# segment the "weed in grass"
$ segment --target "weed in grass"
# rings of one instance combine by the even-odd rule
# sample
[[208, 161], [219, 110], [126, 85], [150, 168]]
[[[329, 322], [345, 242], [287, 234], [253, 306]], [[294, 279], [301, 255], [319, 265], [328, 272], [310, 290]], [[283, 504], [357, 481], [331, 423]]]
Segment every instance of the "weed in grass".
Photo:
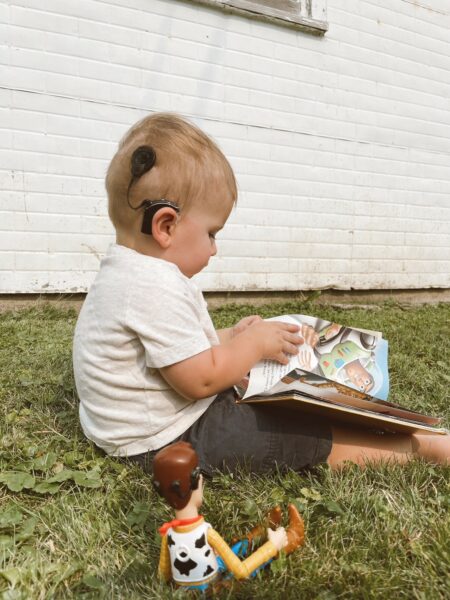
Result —
[[[0, 314], [0, 596], [3, 600], [56, 599], [158, 599], [181, 598], [187, 595], [157, 582], [156, 572], [159, 554], [158, 526], [172, 516], [167, 507], [154, 493], [149, 480], [139, 469], [106, 457], [86, 441], [79, 427], [70, 353], [76, 313], [49, 307]], [[204, 515], [226, 539], [243, 534], [276, 503], [295, 502], [304, 515], [307, 531], [306, 544], [300, 551], [274, 562], [270, 570], [220, 593], [219, 598], [287, 599], [292, 598], [330, 600], [348, 598], [445, 599], [450, 588], [450, 468], [432, 467], [418, 460], [405, 467], [389, 465], [361, 470], [352, 465], [337, 474], [325, 466], [301, 474], [277, 472], [265, 477], [250, 476], [244, 469], [237, 474], [216, 474], [205, 490]], [[390, 344], [390, 366], [393, 401], [444, 416], [444, 424], [450, 425], [447, 393], [450, 357], [448, 326], [450, 311], [447, 305], [406, 308], [391, 304], [370, 312], [365, 308], [340, 309], [316, 304], [312, 301], [263, 307], [225, 307], [212, 313], [217, 327], [227, 327], [243, 316], [257, 312], [266, 317], [288, 313], [312, 314], [346, 324], [383, 331]]]

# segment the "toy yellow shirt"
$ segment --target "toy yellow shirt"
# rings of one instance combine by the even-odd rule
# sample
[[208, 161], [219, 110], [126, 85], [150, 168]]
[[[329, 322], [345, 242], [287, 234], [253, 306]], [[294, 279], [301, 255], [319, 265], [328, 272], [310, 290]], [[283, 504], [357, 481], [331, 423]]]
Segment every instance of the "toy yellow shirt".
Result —
[[177, 585], [186, 586], [203, 585], [213, 581], [219, 574], [216, 556], [220, 556], [227, 567], [237, 579], [243, 579], [249, 577], [254, 570], [276, 556], [278, 552], [274, 544], [268, 541], [243, 561], [238, 558], [219, 534], [200, 516], [194, 523], [186, 524], [175, 524], [171, 527], [165, 528], [162, 540], [159, 567], [160, 576], [167, 581], [173, 579]]

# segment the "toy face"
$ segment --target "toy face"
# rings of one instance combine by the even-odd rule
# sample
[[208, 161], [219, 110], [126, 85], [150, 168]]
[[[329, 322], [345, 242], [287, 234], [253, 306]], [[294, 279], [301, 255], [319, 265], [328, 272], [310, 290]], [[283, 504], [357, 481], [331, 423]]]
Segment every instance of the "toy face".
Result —
[[365, 368], [362, 366], [358, 360], [356, 360], [346, 365], [345, 370], [351, 382], [361, 391], [366, 393], [370, 391], [373, 387], [374, 383], [372, 378]]

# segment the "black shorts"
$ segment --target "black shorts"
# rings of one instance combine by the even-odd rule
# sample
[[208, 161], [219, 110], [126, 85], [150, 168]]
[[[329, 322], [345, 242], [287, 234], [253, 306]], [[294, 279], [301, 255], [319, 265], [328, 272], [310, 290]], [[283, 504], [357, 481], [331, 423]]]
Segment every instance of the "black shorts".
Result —
[[[223, 469], [235, 472], [238, 465], [246, 467], [252, 472], [260, 474], [279, 469], [289, 468], [296, 471], [325, 462], [331, 450], [332, 438], [330, 424], [322, 418], [310, 416], [298, 411], [284, 408], [254, 404], [236, 404], [233, 390], [229, 389], [218, 395], [205, 412], [192, 426], [173, 442], [181, 440], [190, 442], [197, 452], [201, 468], [205, 475], [211, 476], [214, 469]], [[150, 474], [153, 458], [157, 451], [127, 457], [128, 459], [139, 464]]]

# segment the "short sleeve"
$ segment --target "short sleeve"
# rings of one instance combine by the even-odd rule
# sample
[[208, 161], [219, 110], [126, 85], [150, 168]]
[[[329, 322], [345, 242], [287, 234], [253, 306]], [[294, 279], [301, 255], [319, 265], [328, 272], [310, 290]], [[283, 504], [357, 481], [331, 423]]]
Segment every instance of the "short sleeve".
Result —
[[134, 330], [144, 347], [146, 364], [150, 368], [161, 368], [185, 360], [210, 348], [211, 344], [204, 327], [205, 318], [211, 322], [204, 303], [200, 302], [186, 280], [176, 273], [170, 273], [162, 277], [156, 282], [141, 282], [129, 293], [126, 314], [126, 325]]

